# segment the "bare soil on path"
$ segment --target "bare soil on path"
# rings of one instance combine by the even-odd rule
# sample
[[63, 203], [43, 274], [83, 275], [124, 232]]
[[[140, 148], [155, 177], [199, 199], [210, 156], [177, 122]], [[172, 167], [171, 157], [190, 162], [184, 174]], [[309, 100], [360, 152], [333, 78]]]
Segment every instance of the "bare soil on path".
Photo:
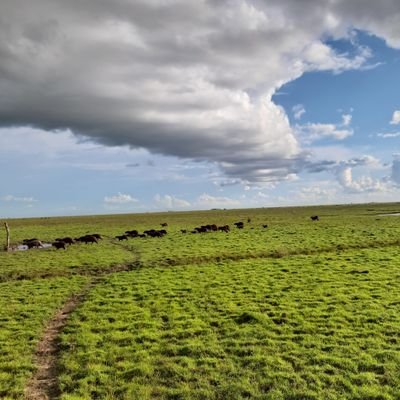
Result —
[[61, 394], [58, 382], [58, 359], [60, 348], [59, 337], [71, 313], [83, 302], [86, 295], [93, 285], [92, 281], [81, 293], [72, 296], [54, 316], [47, 326], [37, 347], [35, 357], [35, 363], [37, 366], [37, 370], [28, 383], [25, 389], [25, 399], [30, 400], [40, 400], [57, 399]]

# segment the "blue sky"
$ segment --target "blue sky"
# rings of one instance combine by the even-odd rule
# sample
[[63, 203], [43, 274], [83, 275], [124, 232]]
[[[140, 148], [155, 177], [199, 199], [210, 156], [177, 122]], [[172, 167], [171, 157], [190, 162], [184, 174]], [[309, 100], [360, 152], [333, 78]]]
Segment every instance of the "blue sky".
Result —
[[[362, 136], [373, 134], [383, 130], [396, 131], [394, 127], [389, 125], [394, 110], [398, 109], [400, 104], [400, 81], [399, 77], [400, 67], [400, 54], [398, 50], [389, 48], [382, 39], [360, 32], [356, 32], [358, 44], [366, 46], [371, 49], [372, 54], [366, 65], [364, 70], [352, 70], [333, 75], [331, 71], [307, 73], [300, 78], [287, 84], [278, 91], [285, 95], [275, 97], [274, 101], [289, 111], [297, 104], [303, 104], [307, 111], [303, 118], [307, 120], [325, 122], [339, 121], [341, 113], [352, 113], [352, 126], [356, 127], [358, 134], [348, 138], [347, 145], [358, 145]], [[354, 48], [349, 41], [342, 40], [328, 42], [337, 52], [349, 52]], [[296, 122], [292, 113], [287, 112], [292, 124]]]
[[140, 2], [120, 1], [113, 6], [88, 0], [85, 8], [59, 1], [35, 0], [29, 3], [7, 0], [0, 7], [0, 41], [0, 217], [15, 217], [278, 206], [381, 201], [398, 201], [400, 192], [400, 32], [399, 28], [400, 6], [388, 0], [378, 4], [364, 0], [362, 12], [357, 12], [359, 0], [341, 1], [223, 1], [219, 3], [202, 1]]

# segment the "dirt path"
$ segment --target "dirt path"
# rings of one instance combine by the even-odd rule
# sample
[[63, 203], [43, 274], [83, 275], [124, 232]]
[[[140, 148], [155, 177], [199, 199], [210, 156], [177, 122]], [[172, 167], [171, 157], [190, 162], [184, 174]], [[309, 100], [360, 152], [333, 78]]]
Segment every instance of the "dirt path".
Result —
[[83, 288], [81, 292], [70, 297], [64, 305], [56, 313], [50, 321], [44, 331], [35, 353], [35, 362], [37, 369], [26, 385], [24, 395], [26, 400], [53, 400], [58, 399], [61, 394], [58, 378], [59, 372], [60, 336], [72, 312], [81, 304], [85, 301], [87, 294], [107, 276], [120, 272], [132, 270], [137, 267], [137, 261], [129, 264], [114, 266], [108, 270], [102, 271], [101, 275], [92, 278], [90, 282]]
[[53, 317], [46, 328], [36, 350], [35, 361], [37, 368], [36, 372], [29, 381], [25, 389], [25, 399], [30, 400], [45, 400], [58, 398], [61, 393], [59, 388], [58, 379], [58, 361], [60, 349], [59, 337], [70, 315], [83, 301], [90, 289], [95, 285], [92, 280], [79, 294], [73, 295]]

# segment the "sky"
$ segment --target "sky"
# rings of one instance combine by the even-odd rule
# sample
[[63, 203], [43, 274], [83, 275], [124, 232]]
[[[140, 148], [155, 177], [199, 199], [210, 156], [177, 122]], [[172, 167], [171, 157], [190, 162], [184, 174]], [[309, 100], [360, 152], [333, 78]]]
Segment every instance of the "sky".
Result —
[[205, 209], [400, 201], [400, 1], [394, 0], [197, 0], [1, 0], [0, 10], [0, 218], [15, 217], [196, 210]]

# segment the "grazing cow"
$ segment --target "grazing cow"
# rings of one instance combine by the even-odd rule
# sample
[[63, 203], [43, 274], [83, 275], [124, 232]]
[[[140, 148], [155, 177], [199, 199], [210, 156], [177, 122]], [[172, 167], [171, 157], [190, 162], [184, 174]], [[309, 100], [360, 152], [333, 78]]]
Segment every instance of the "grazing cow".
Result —
[[206, 224], [208, 225], [204, 225], [200, 226], [201, 232], [208, 232], [212, 231], [217, 230], [217, 226], [214, 224]]
[[243, 229], [244, 227], [244, 223], [240, 221], [241, 222], [237, 222], [233, 224], [239, 229]]
[[163, 227], [167, 227], [168, 225], [168, 223], [164, 222], [165, 223], [161, 223], [160, 226]]
[[137, 237], [139, 233], [137, 230], [128, 230], [130, 231], [125, 231], [125, 234], [130, 237]]
[[151, 237], [161, 237], [168, 233], [167, 232], [167, 231], [163, 229], [164, 230], [159, 230], [152, 229], [144, 231], [144, 234]]
[[202, 225], [193, 229], [192, 233], [202, 233], [218, 231], [218, 226], [215, 224], [209, 224], [205, 225]]
[[27, 245], [28, 249], [35, 248], [44, 247], [42, 242], [40, 240], [34, 239], [35, 240], [30, 240], [25, 243]]
[[58, 250], [59, 249], [64, 249], [65, 251], [66, 247], [66, 243], [63, 241], [58, 240], [58, 241], [53, 242], [52, 245], [54, 247]]
[[227, 233], [231, 230], [230, 229], [229, 225], [225, 225], [223, 226], [219, 226], [218, 229], [219, 231], [223, 231]]
[[71, 245], [72, 244], [76, 242], [70, 237], [66, 237], [64, 238], [56, 238], [55, 241], [65, 242], [63, 243], [67, 244]]
[[268, 228], [268, 224], [263, 224], [262, 227], [264, 228]]
[[181, 233], [184, 234], [188, 233], [187, 232], [187, 230], [185, 229], [181, 229]]
[[84, 235], [74, 240], [82, 242], [86, 244], [91, 243], [91, 244], [96, 243], [98, 243], [98, 239], [95, 236], [91, 235]]
[[319, 221], [319, 216], [318, 215], [314, 215], [310, 217], [312, 221]]
[[124, 240], [128, 240], [128, 235], [118, 235], [114, 237], [120, 241]]

